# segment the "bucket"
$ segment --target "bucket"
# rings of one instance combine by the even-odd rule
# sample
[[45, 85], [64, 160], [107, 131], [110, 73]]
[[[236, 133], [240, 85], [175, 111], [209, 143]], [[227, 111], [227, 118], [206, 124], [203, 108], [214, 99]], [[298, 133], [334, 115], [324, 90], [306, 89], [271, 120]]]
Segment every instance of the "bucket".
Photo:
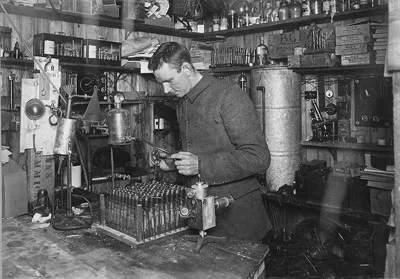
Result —
[[267, 141], [271, 156], [271, 164], [266, 173], [266, 185], [269, 190], [275, 191], [285, 184], [292, 185], [295, 177], [295, 171], [298, 170], [301, 159], [300, 149], [301, 133], [301, 76], [286, 68], [279, 67], [275, 68], [264, 68], [252, 69], [251, 74], [251, 96]]

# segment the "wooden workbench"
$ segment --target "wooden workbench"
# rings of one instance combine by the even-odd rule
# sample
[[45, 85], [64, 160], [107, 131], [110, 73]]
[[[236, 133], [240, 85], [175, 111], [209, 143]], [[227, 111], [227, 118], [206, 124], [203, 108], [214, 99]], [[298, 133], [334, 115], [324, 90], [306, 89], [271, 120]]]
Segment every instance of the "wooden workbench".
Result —
[[183, 236], [172, 237], [147, 246], [142, 249], [133, 249], [127, 245], [112, 238], [101, 234], [97, 234], [95, 228], [71, 231], [56, 231], [50, 225], [46, 228], [33, 229], [30, 215], [17, 218], [2, 220], [3, 242], [3, 278], [71, 278], [75, 279], [84, 278], [108, 279], [131, 278], [180, 278], [184, 279], [199, 278], [259, 278], [253, 274], [256, 270], [261, 271], [264, 265], [262, 260], [268, 252], [268, 247], [264, 245], [232, 239], [226, 242], [217, 244], [211, 243], [204, 246], [199, 254], [193, 253], [196, 243], [188, 240]]

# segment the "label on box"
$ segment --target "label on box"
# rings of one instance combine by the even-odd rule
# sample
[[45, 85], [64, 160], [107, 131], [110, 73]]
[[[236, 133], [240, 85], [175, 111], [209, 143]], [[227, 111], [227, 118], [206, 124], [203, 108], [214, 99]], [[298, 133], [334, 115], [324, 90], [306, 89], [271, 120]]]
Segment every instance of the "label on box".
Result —
[[367, 53], [363, 54], [359, 54], [345, 55], [341, 56], [341, 64], [342, 66], [355, 65], [365, 65], [370, 64], [370, 53]]
[[352, 35], [365, 34], [370, 33], [370, 24], [368, 23], [364, 23], [366, 24], [358, 24], [342, 26], [336, 26], [335, 28], [335, 32], [336, 36], [343, 36]]
[[370, 42], [371, 40], [371, 35], [369, 34], [360, 34], [358, 35], [339, 36], [336, 37], [336, 45], [340, 45], [353, 44], [363, 43]]
[[353, 54], [366, 53], [368, 50], [368, 44], [347, 44], [349, 45], [345, 45], [337, 46], [335, 48], [335, 54], [338, 55], [344, 55]]

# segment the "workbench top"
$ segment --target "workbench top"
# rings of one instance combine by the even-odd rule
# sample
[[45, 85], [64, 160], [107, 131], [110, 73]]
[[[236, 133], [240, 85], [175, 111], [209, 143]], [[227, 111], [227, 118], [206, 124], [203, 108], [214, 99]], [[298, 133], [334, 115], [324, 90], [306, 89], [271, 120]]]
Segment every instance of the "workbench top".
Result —
[[31, 217], [26, 215], [18, 218], [2, 219], [3, 243], [3, 278], [100, 278], [151, 278], [180, 278], [184, 279], [199, 278], [258, 278], [253, 276], [249, 277], [259, 267], [262, 260], [268, 252], [268, 247], [261, 244], [232, 239], [219, 243], [209, 243], [202, 248], [199, 254], [194, 253], [196, 243], [189, 241], [186, 235], [174, 236], [137, 249], [133, 249], [125, 244], [105, 235], [97, 234], [95, 228], [69, 231], [56, 231], [51, 225], [46, 228], [40, 228], [34, 229], [37, 223], [31, 223]]

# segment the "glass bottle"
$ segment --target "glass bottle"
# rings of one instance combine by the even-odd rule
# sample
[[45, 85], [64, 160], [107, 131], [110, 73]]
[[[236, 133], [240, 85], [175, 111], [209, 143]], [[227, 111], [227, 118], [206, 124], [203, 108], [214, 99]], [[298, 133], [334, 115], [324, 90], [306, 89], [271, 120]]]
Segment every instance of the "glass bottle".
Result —
[[265, 45], [263, 36], [261, 36], [260, 39], [260, 44], [256, 47], [255, 52], [255, 64], [256, 66], [267, 65], [268, 63], [268, 47]]
[[14, 46], [13, 54], [13, 58], [14, 58], [18, 59], [22, 57], [19, 46], [19, 44], [17, 41]]
[[218, 15], [216, 14], [214, 14], [212, 24], [212, 31], [215, 32], [220, 30], [220, 19]]
[[321, 0], [311, 0], [311, 15], [320, 14], [322, 13], [322, 5]]
[[360, 1], [358, 0], [351, 0], [351, 8], [352, 10], [356, 10], [360, 9]]
[[274, 22], [279, 21], [279, 10], [281, 3], [281, 1], [280, 0], [276, 0], [275, 2], [275, 6], [272, 12], [272, 18]]
[[238, 25], [238, 16], [236, 10], [233, 9], [229, 11], [228, 16], [228, 28], [233, 29], [231, 28], [236, 28], [240, 27]]
[[220, 25], [220, 30], [227, 30], [228, 28], [228, 23], [227, 14], [226, 10], [223, 10], [221, 14]]
[[7, 46], [4, 50], [3, 55], [4, 58], [9, 58], [10, 56], [10, 52]]
[[4, 51], [3, 46], [4, 45], [0, 44], [0, 57], [3, 57]]
[[310, 0], [303, 0], [302, 7], [302, 17], [306, 16], [310, 16], [311, 15], [310, 4], [311, 6]]
[[322, 7], [322, 9], [325, 14], [329, 14], [330, 12], [330, 0], [323, 0]]
[[298, 0], [294, 0], [289, 4], [288, 9], [289, 7], [289, 12], [290, 18], [298, 18], [302, 16], [302, 6]]
[[281, 5], [278, 11], [279, 15], [279, 20], [285, 20], [289, 19], [289, 9], [287, 5], [287, 2], [285, 1], [284, 0], [281, 4]]
[[265, 15], [265, 6], [266, 6], [264, 2], [264, 0], [260, 0], [259, 3], [259, 14], [257, 22], [259, 24], [266, 23], [267, 21]]
[[272, 19], [272, 10], [273, 12], [272, 6], [270, 1], [269, 0], [266, 4], [265, 14], [266, 22], [270, 22], [274, 21]]

